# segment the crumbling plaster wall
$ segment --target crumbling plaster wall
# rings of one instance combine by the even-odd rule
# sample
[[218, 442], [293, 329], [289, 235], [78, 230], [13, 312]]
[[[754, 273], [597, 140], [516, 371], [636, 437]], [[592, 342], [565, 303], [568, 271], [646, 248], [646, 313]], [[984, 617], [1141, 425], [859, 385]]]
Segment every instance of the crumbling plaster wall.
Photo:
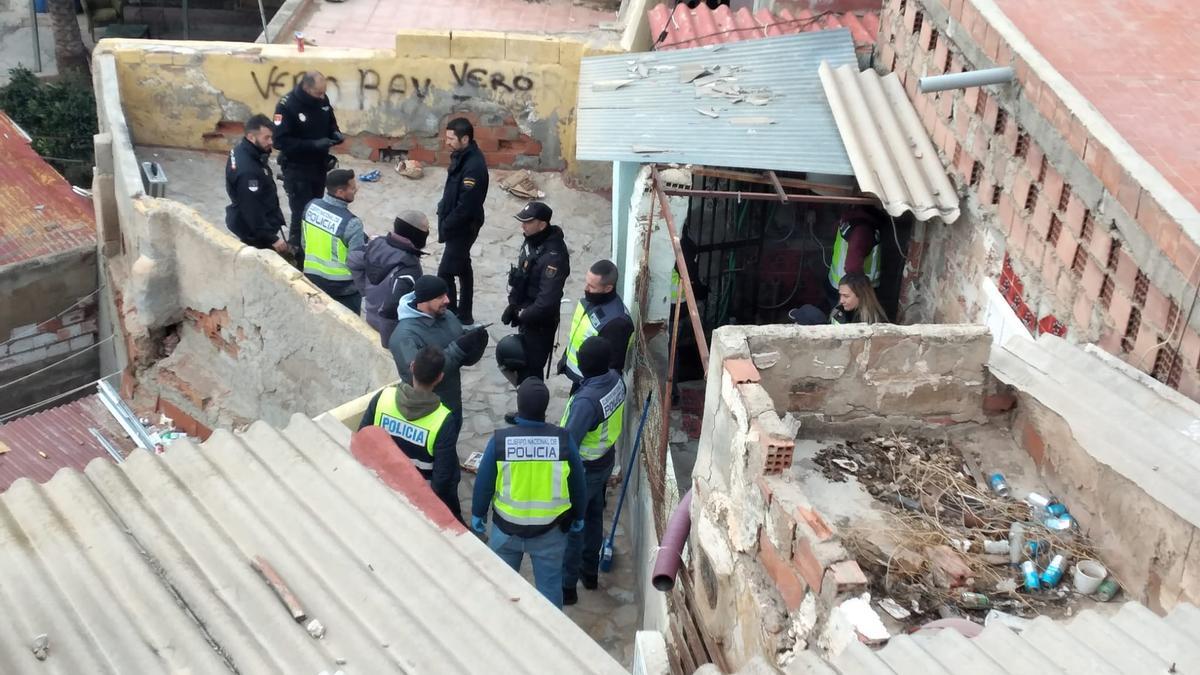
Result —
[[294, 45], [124, 40], [102, 40], [96, 52], [114, 56], [135, 143], [223, 151], [240, 138], [242, 123], [253, 113], [273, 114], [275, 105], [306, 70], [319, 70], [329, 77], [329, 95], [348, 140], [337, 151], [378, 160], [381, 147], [402, 150], [417, 161], [446, 164], [449, 157], [440, 138], [447, 118], [463, 114], [476, 122], [478, 143], [494, 168], [564, 169], [584, 186], [606, 186], [612, 177], [608, 163], [580, 163], [575, 160], [575, 110], [580, 59], [587, 54], [620, 51], [615, 47], [597, 47], [557, 37], [465, 31], [410, 31], [399, 33], [393, 50], [308, 48], [301, 54]]
[[783, 667], [799, 652], [819, 642], [829, 610], [846, 594], [861, 591], [866, 578], [838, 540], [837, 534], [790, 477], [796, 436], [834, 433], [843, 435], [894, 428], [932, 428], [984, 422], [984, 369], [991, 342], [986, 328], [975, 326], [882, 326], [791, 326], [725, 327], [714, 331], [698, 459], [693, 474], [692, 528], [688, 563], [703, 627], [722, 645], [728, 663], [735, 668], [761, 655]]
[[371, 327], [317, 289], [274, 253], [248, 248], [186, 206], [168, 200], [149, 198], [143, 192], [124, 117], [113, 55], [103, 53], [97, 57], [95, 78], [102, 133], [96, 137], [97, 169], [93, 184], [105, 273], [113, 292], [114, 312], [123, 337], [124, 393], [152, 405], [164, 400], [209, 427], [231, 426], [258, 419], [282, 425], [297, 411], [313, 416], [396, 379], [393, 362]]

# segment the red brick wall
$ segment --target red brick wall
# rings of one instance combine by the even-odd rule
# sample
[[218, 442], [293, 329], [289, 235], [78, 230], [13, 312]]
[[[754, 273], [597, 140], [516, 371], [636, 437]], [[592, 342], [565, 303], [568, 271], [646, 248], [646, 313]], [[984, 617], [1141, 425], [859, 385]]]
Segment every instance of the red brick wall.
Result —
[[[1078, 342], [1094, 342], [1191, 397], [1200, 400], [1200, 334], [1183, 323], [1194, 289], [1181, 287], [1174, 298], [1150, 280], [1147, 271], [1171, 264], [1183, 278], [1193, 274], [1200, 248], [1088, 130], [1051, 87], [1044, 84], [980, 13], [971, 0], [886, 0], [883, 9], [877, 67], [898, 74], [965, 199], [962, 219], [949, 226], [931, 226], [917, 236], [912, 248], [924, 259], [919, 287], [907, 286], [904, 297], [927, 296], [935, 320], [956, 321], [980, 318], [979, 277], [986, 274], [997, 284], [1015, 312], [1033, 333], [1050, 332]], [[1020, 86], [977, 88], [922, 94], [917, 89], [918, 77], [999, 66], [1013, 66]], [[1155, 250], [1136, 261], [1123, 244], [1115, 220], [1120, 217], [1124, 228], [1140, 228], [1154, 242]]]

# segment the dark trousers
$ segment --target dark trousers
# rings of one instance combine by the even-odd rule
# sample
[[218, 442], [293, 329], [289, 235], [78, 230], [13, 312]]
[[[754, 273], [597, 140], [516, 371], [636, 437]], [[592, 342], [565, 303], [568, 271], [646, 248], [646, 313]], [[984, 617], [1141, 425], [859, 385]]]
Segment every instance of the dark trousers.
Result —
[[357, 315], [361, 315], [362, 295], [356, 292], [350, 295], [342, 296], [337, 296], [332, 298], [353, 312]]
[[303, 260], [302, 233], [301, 220], [307, 204], [314, 199], [320, 198], [323, 194], [325, 185], [325, 171], [315, 168], [299, 168], [287, 167], [283, 173], [283, 185], [288, 198], [290, 213], [287, 241], [296, 252], [296, 263], [298, 268], [303, 269]]
[[551, 359], [557, 328], [557, 322], [550, 326], [535, 326], [520, 325], [518, 331], [521, 336], [525, 352], [526, 366], [518, 373], [518, 383], [532, 376], [541, 379], [545, 379], [546, 364]]
[[586, 502], [584, 532], [568, 533], [567, 544], [563, 567], [563, 588], [574, 588], [580, 577], [597, 577], [601, 546], [604, 539], [603, 517], [606, 506], [607, 483], [615, 465], [615, 450], [610, 449], [606, 458], [598, 462], [597, 466], [585, 468]]
[[437, 272], [437, 276], [447, 284], [450, 303], [449, 308], [464, 324], [474, 323], [473, 310], [473, 271], [471, 257], [471, 249], [477, 237], [478, 230], [474, 229], [470, 236], [446, 240]]

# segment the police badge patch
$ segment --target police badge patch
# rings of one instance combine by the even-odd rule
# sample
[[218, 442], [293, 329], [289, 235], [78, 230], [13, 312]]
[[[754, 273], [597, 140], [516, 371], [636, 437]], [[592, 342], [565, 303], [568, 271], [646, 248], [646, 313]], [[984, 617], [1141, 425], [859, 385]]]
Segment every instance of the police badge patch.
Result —
[[306, 122], [306, 116], [303, 112], [298, 114], [298, 119], [302, 122]]

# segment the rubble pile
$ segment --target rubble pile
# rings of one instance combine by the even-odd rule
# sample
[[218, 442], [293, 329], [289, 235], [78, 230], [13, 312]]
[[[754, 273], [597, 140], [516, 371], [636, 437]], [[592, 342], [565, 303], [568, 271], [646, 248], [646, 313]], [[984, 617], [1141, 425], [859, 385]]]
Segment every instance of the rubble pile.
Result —
[[1117, 588], [1112, 579], [1097, 589], [1106, 572], [1088, 541], [1062, 503], [1033, 492], [1023, 499], [1013, 497], [1000, 473], [987, 477], [948, 440], [919, 439], [894, 435], [848, 442], [825, 449], [814, 458], [830, 481], [856, 480], [888, 510], [886, 532], [854, 528], [842, 533], [846, 544], [871, 579], [871, 592], [880, 610], [905, 625], [916, 627], [932, 620], [960, 617], [987, 623], [997, 620], [1018, 628], [1025, 618], [1046, 614], [1056, 617], [1072, 615], [1089, 592], [1101, 600], [1110, 600]]

